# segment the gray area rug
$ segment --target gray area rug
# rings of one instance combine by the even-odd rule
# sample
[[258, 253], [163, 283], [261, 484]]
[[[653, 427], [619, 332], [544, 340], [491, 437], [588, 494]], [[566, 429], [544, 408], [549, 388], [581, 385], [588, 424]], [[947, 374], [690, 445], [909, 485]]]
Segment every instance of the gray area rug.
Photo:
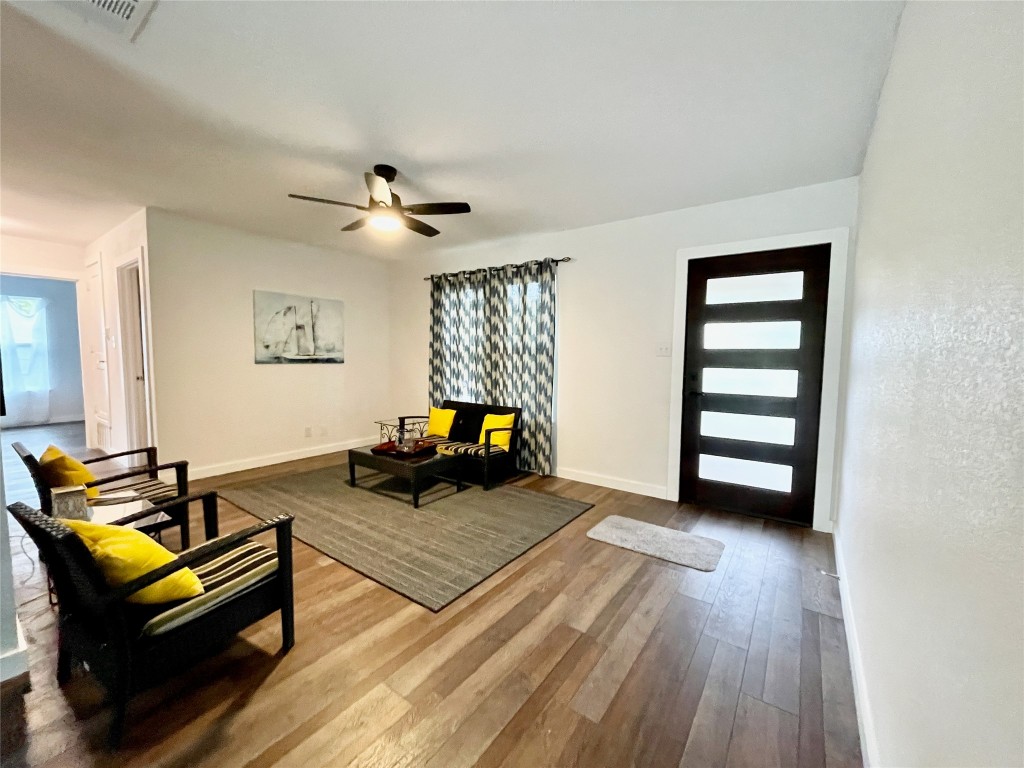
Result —
[[386, 475], [364, 471], [357, 478], [360, 487], [352, 488], [347, 483], [348, 466], [338, 466], [235, 486], [219, 491], [220, 496], [264, 520], [281, 513], [294, 514], [293, 535], [316, 549], [433, 611], [438, 611], [594, 505], [509, 486], [500, 486], [486, 492], [475, 486], [456, 494], [453, 487], [440, 482], [431, 490], [421, 493], [420, 509], [414, 509], [401, 481]]
[[715, 571], [725, 546], [721, 541], [633, 519], [613, 515], [606, 518], [586, 534], [590, 538], [671, 562], [704, 571]]

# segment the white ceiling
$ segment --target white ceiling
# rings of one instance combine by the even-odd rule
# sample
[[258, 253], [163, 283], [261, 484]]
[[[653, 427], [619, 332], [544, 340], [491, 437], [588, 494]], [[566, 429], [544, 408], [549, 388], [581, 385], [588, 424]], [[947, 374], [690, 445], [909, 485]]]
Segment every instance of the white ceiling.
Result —
[[[140, 206], [157, 206], [262, 234], [387, 257], [522, 233], [562, 230], [858, 175], [902, 3], [851, 2], [509, 3], [159, 2], [134, 43], [53, 2], [3, 3], [0, 42], [0, 201], [5, 233], [79, 243], [90, 242]], [[362, 203], [367, 199], [361, 173], [382, 161], [401, 171], [394, 187], [406, 201], [467, 200], [473, 214], [428, 219], [443, 232], [433, 241], [405, 231], [384, 240], [371, 231], [339, 232], [355, 212], [287, 199], [289, 191]]]

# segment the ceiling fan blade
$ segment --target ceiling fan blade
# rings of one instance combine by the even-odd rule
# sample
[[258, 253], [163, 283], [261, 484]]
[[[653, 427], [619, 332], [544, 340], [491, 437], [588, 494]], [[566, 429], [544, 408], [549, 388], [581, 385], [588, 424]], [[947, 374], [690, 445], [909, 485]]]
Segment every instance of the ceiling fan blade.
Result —
[[392, 206], [392, 195], [387, 181], [376, 174], [367, 172], [363, 175], [372, 200], [388, 207]]
[[471, 211], [469, 204], [464, 202], [443, 202], [439, 203], [423, 203], [409, 205], [404, 207], [405, 212], [417, 215], [427, 215], [456, 214], [467, 213]]
[[353, 231], [361, 228], [367, 225], [370, 220], [370, 217], [364, 217], [354, 221], [348, 225], [340, 229], [340, 231]]
[[294, 194], [289, 194], [288, 197], [296, 199], [310, 201], [346, 207], [353, 208], [364, 211], [369, 210], [367, 207], [349, 203], [309, 196]]
[[440, 234], [440, 231], [425, 223], [406, 216], [401, 216], [399, 219], [402, 224], [409, 229], [420, 234], [428, 237], [432, 237]]

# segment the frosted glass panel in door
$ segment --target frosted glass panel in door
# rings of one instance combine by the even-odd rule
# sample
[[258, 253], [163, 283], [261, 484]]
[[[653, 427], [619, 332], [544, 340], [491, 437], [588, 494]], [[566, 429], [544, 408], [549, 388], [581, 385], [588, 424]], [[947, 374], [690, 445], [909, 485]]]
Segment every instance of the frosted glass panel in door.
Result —
[[707, 323], [704, 327], [704, 349], [798, 349], [800, 345], [800, 335], [801, 325], [800, 321], [774, 321], [772, 322], [739, 322]]
[[804, 275], [802, 271], [794, 272], [715, 278], [707, 280], [706, 304], [722, 304], [773, 301], [802, 300]]
[[700, 434], [705, 436], [786, 445], [794, 445], [795, 418], [704, 411], [701, 415]]
[[790, 492], [792, 487], [792, 467], [784, 465], [704, 454], [699, 454], [698, 476], [702, 479], [786, 492]]
[[702, 391], [710, 393], [786, 397], [793, 398], [797, 396], [798, 382], [798, 370], [723, 368], [702, 368]]

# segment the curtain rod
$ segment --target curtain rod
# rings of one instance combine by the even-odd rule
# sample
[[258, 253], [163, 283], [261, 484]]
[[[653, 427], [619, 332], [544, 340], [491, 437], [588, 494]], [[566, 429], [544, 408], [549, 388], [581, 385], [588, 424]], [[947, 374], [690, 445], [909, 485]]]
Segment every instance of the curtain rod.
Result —
[[[481, 272], [486, 272], [508, 268], [519, 269], [530, 264], [540, 263], [536, 259], [535, 261], [527, 262], [523, 264], [506, 264], [499, 267], [486, 267], [473, 270], [467, 270], [427, 276], [422, 279], [428, 281], [435, 277], [447, 277], [450, 279], [461, 274], [466, 276]], [[565, 257], [560, 259], [553, 259], [552, 262], [556, 264], [568, 262], [572, 261], [571, 257]]]

